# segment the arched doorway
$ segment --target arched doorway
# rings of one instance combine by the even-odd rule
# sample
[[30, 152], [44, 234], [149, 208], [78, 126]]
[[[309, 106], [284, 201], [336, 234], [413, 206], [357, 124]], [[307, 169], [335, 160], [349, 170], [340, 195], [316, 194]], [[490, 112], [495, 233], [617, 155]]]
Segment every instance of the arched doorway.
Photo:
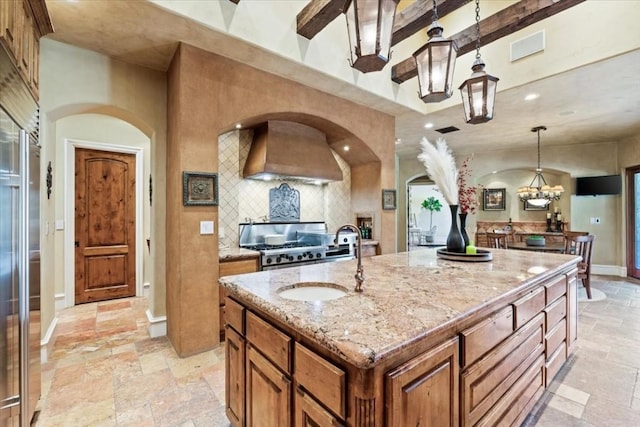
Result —
[[407, 236], [407, 251], [445, 245], [447, 233], [451, 225], [451, 221], [446, 202], [443, 196], [438, 190], [434, 182], [426, 175], [422, 175], [410, 180], [407, 184], [407, 227], [405, 231]]

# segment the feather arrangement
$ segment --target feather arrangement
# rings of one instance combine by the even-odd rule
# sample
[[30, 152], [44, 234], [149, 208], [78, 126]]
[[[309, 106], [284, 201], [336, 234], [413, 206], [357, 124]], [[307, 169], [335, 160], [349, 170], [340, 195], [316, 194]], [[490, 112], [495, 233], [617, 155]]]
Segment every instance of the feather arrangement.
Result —
[[435, 146], [423, 137], [421, 143], [422, 149], [422, 153], [418, 155], [418, 159], [424, 163], [428, 175], [435, 183], [449, 205], [458, 205], [458, 188], [457, 184], [458, 172], [456, 167], [455, 160], [443, 137], [438, 139]]

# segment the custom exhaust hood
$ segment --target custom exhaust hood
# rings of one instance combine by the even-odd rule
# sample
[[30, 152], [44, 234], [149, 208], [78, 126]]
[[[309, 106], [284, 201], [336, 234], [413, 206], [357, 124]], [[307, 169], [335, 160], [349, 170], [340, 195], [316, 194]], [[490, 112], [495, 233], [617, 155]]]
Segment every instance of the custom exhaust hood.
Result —
[[324, 183], [334, 181], [341, 181], [343, 177], [342, 172], [326, 140], [326, 135], [317, 129], [298, 123], [286, 121], [270, 120], [254, 129], [254, 135], [252, 143], [243, 171], [243, 178], [267, 180], [274, 179], [296, 180], [306, 182]]

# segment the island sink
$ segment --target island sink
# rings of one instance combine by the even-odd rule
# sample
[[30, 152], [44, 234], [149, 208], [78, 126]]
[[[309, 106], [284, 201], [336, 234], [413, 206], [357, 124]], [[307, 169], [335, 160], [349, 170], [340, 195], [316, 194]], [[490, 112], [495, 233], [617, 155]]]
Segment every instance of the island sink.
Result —
[[278, 293], [280, 297], [291, 300], [304, 301], [327, 301], [343, 297], [348, 294], [348, 289], [339, 285], [333, 283], [313, 282], [301, 282], [278, 289]]
[[378, 256], [365, 260], [370, 277], [366, 292], [343, 291], [347, 297], [319, 300], [337, 289], [336, 284], [352, 283], [356, 260], [222, 277], [219, 282], [226, 288], [225, 322], [226, 338], [226, 413], [232, 426], [319, 426], [388, 427], [425, 425], [429, 427], [520, 426], [574, 349], [577, 338], [577, 291], [576, 266], [579, 256], [495, 250], [492, 262], [464, 263], [437, 258], [435, 249]]

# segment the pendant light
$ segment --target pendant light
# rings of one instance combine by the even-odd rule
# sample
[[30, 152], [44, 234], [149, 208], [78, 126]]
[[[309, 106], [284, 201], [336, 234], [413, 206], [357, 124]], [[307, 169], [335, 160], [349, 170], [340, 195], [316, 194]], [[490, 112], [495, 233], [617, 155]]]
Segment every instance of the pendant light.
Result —
[[535, 175], [529, 185], [530, 186], [518, 188], [517, 193], [520, 200], [536, 207], [543, 207], [555, 200], [559, 200], [564, 189], [561, 185], [549, 186], [544, 178], [540, 164], [540, 131], [548, 129], [544, 126], [538, 126], [531, 129], [532, 132], [537, 132], [537, 143], [538, 163]]
[[443, 39], [443, 27], [438, 23], [437, 6], [436, 0], [433, 0], [433, 21], [427, 31], [429, 38], [428, 42], [415, 52], [413, 56], [416, 62], [419, 85], [419, 95], [423, 102], [427, 103], [432, 102], [439, 102], [452, 96], [452, 83], [456, 57], [458, 48], [454, 40]]
[[396, 7], [399, 0], [351, 0], [346, 12], [347, 23], [350, 47], [350, 65], [364, 73], [381, 70], [389, 62], [391, 43]]
[[492, 119], [494, 114], [494, 106], [497, 83], [499, 79], [487, 74], [484, 70], [485, 64], [480, 55], [480, 15], [479, 0], [476, 0], [476, 31], [477, 35], [476, 44], [476, 59], [472, 66], [472, 75], [459, 88], [461, 92], [466, 122], [472, 124], [477, 124], [486, 122]]

